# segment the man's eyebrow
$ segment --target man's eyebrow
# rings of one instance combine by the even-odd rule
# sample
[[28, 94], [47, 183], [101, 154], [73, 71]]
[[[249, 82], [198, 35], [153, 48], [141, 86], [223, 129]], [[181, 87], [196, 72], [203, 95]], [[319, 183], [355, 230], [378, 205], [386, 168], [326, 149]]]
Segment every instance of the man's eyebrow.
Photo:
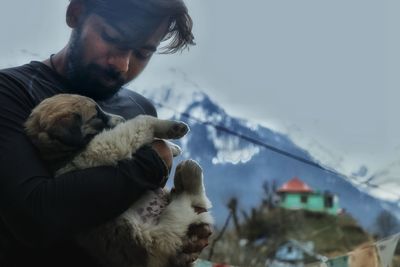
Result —
[[[131, 40], [125, 40], [129, 38], [124, 38], [124, 32], [117, 30], [119, 34], [119, 36], [115, 38], [118, 40], [116, 41], [126, 46], [134, 47], [136, 44], [136, 42]], [[139, 49], [143, 49], [148, 50], [152, 52], [156, 52], [157, 51], [157, 47], [153, 45], [149, 44], [144, 44], [139, 47]]]
[[[107, 25], [107, 27], [109, 27], [117, 32], [119, 34], [115, 38], [117, 42], [127, 47], [131, 47], [140, 46], [140, 47], [136, 49], [144, 49], [152, 52], [156, 52], [157, 50], [157, 45], [148, 44], [140, 45], [136, 42], [138, 41], [133, 39], [130, 35], [131, 35], [129, 30], [125, 27], [118, 24], [114, 24], [116, 25]], [[104, 30], [106, 27], [103, 26]]]
[[[117, 42], [119, 42], [127, 46], [134, 46], [135, 44], [136, 43], [132, 40], [123, 40], [126, 39], [130, 39], [125, 37], [125, 36], [129, 36], [129, 34], [119, 27], [116, 27], [110, 26], [117, 31], [119, 36], [115, 39], [117, 39]], [[156, 52], [157, 51], [157, 47], [153, 45], [147, 44], [140, 46], [140, 49], [143, 49], [148, 50], [152, 52]]]

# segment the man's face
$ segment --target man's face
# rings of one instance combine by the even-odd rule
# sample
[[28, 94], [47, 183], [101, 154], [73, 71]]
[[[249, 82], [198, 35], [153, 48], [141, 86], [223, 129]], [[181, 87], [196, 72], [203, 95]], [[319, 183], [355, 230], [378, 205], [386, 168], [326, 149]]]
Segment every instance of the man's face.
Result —
[[168, 27], [167, 20], [161, 22], [157, 29], [143, 42], [134, 41], [135, 38], [134, 33], [129, 33], [118, 30], [110, 25], [101, 17], [95, 14], [89, 14], [87, 18], [75, 29], [71, 38], [66, 64], [66, 75], [72, 84], [79, 93], [93, 98], [98, 100], [105, 99], [115, 94], [122, 86], [137, 77], [146, 66], [158, 46], [165, 35]]

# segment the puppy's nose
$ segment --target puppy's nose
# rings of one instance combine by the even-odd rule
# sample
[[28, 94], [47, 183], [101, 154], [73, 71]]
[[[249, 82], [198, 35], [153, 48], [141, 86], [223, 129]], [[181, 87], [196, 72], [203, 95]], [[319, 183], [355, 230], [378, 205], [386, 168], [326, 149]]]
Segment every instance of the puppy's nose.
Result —
[[109, 114], [108, 121], [107, 123], [110, 128], [113, 128], [117, 125], [126, 121], [125, 120], [123, 117], [116, 115], [112, 114], [114, 115]]

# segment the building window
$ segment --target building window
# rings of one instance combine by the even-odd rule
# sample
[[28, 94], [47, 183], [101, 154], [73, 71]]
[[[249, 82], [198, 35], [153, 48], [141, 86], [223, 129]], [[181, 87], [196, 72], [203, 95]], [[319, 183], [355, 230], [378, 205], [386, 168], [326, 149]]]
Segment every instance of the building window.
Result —
[[303, 204], [307, 203], [308, 199], [308, 196], [306, 195], [302, 195], [301, 198], [301, 203], [305, 203]]
[[333, 196], [325, 196], [325, 202], [324, 200], [325, 204], [324, 202], [326, 208], [332, 208], [333, 206], [333, 201], [334, 203], [333, 198]]

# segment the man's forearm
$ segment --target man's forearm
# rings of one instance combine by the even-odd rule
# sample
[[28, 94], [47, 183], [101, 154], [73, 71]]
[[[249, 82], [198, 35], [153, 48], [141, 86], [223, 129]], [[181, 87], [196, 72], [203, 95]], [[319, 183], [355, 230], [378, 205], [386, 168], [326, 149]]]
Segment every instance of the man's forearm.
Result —
[[99, 167], [68, 173], [60, 176], [55, 179], [49, 179], [49, 177], [33, 177], [26, 183], [20, 185], [20, 190], [13, 195], [4, 196], [14, 204], [2, 207], [2, 213], [7, 224], [19, 240], [31, 244], [49, 245], [54, 241], [68, 238], [77, 233], [84, 231], [119, 215], [125, 210], [148, 189], [154, 189], [165, 183], [165, 166], [155, 151], [147, 147], [138, 151], [132, 160], [125, 160], [120, 162], [117, 167]]

